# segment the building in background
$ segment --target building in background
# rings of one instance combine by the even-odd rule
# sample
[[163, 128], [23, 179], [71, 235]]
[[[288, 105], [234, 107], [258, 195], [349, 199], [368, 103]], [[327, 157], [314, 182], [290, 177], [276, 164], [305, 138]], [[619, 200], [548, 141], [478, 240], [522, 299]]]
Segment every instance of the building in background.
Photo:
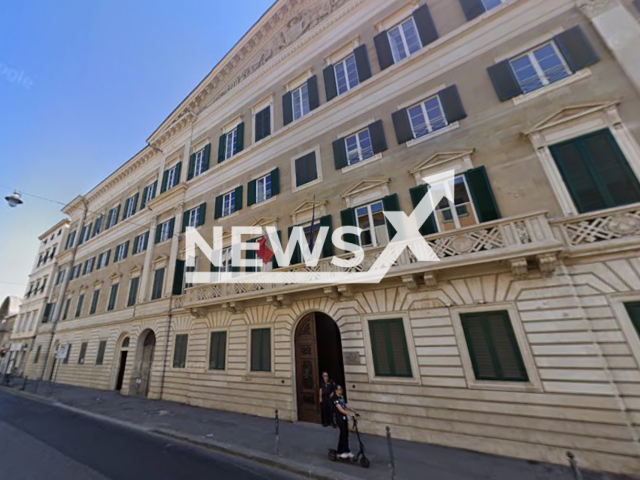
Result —
[[33, 341], [36, 335], [36, 329], [39, 322], [48, 322], [54, 305], [48, 301], [49, 295], [53, 288], [55, 282], [60, 281], [60, 277], [54, 278], [56, 271], [56, 256], [60, 249], [68, 227], [68, 220], [64, 219], [39, 236], [40, 244], [28, 282], [27, 289], [21, 304], [19, 313], [10, 336], [11, 342], [10, 350], [12, 357], [12, 364], [18, 375], [23, 375], [26, 371], [31, 355], [36, 355], [33, 359], [37, 362], [40, 355], [40, 350], [33, 351]]
[[10, 361], [12, 356], [10, 352], [10, 336], [12, 332], [14, 324], [19, 312], [21, 301], [19, 297], [13, 296], [9, 296], [5, 298], [0, 306], [0, 374], [7, 373], [12, 367]]
[[[396, 437], [534, 460], [564, 463], [567, 448], [578, 454], [584, 467], [637, 474], [640, 457], [640, 257], [640, 28], [639, 13], [629, 0], [278, 0], [148, 139], [149, 145], [91, 190], [66, 205], [70, 228], [56, 256], [61, 277], [52, 284], [50, 321], [39, 325], [30, 364], [34, 374], [66, 383], [266, 416], [279, 409], [282, 419], [318, 422], [318, 376], [323, 369], [345, 386], [350, 401], [363, 413], [362, 429], [381, 436], [390, 424]], [[310, 238], [318, 227], [359, 226], [368, 269], [394, 233], [382, 211], [410, 211], [432, 188], [422, 178], [455, 168], [454, 202], [443, 200], [421, 230], [442, 262], [423, 265], [405, 251], [380, 285], [281, 285], [245, 283], [191, 286], [185, 283], [185, 228], [192, 225], [211, 243], [213, 226], [254, 225], [275, 227], [286, 241], [293, 226], [303, 226]], [[210, 273], [242, 271], [230, 261], [230, 235], [226, 235], [221, 267]], [[330, 256], [343, 253], [327, 245], [317, 269], [331, 269]], [[297, 252], [288, 271], [308, 271]], [[66, 358], [56, 361], [54, 355], [60, 345], [68, 345]], [[205, 257], [198, 256], [198, 271], [211, 269]], [[264, 269], [282, 268], [271, 261]]]

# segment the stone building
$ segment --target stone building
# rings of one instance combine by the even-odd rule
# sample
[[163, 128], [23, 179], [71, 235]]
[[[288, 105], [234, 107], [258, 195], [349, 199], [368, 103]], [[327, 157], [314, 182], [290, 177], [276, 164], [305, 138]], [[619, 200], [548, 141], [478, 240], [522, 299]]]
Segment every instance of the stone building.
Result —
[[12, 369], [12, 359], [10, 337], [20, 308], [21, 300], [18, 296], [7, 296], [0, 306], [0, 373], [5, 373]]
[[[59, 282], [64, 272], [56, 273], [57, 279], [53, 275], [56, 264], [56, 255], [60, 251], [62, 239], [68, 225], [68, 220], [63, 219], [39, 236], [40, 243], [29, 278], [27, 289], [21, 303], [18, 317], [14, 324], [10, 337], [11, 341], [11, 363], [17, 370], [17, 375], [22, 375], [33, 361], [38, 362], [40, 358], [41, 346], [32, 351], [38, 323], [48, 323], [53, 309], [53, 304], [48, 301], [54, 282]], [[34, 356], [29, 362], [32, 352]]]
[[[272, 417], [276, 408], [291, 421], [318, 421], [317, 378], [324, 369], [345, 386], [349, 399], [363, 414], [363, 429], [381, 435], [386, 424], [401, 438], [561, 464], [570, 448], [586, 468], [639, 473], [640, 447], [640, 312], [640, 57], [640, 11], [628, 0], [278, 0], [148, 139], [148, 145], [90, 191], [65, 206], [71, 227], [56, 262], [66, 274], [52, 292], [52, 321], [40, 325], [35, 343], [47, 355], [32, 366], [34, 373], [62, 382]], [[230, 261], [228, 231], [233, 224], [275, 227], [285, 242], [292, 226], [303, 226], [310, 237], [318, 226], [360, 226], [365, 269], [372, 265], [392, 235], [382, 211], [407, 211], [442, 185], [426, 185], [422, 179], [455, 168], [452, 203], [444, 199], [420, 230], [442, 261], [422, 264], [408, 251], [403, 252], [380, 284], [308, 285], [239, 282], [190, 286], [185, 283], [185, 228], [192, 225], [211, 244], [214, 225], [226, 228], [219, 271], [243, 275], [242, 268]], [[343, 253], [328, 246], [316, 268], [299, 264], [262, 266], [287, 272], [330, 271], [330, 256]], [[210, 271], [208, 259], [197, 255], [197, 271]], [[64, 360], [53, 359], [59, 345], [70, 345]]]

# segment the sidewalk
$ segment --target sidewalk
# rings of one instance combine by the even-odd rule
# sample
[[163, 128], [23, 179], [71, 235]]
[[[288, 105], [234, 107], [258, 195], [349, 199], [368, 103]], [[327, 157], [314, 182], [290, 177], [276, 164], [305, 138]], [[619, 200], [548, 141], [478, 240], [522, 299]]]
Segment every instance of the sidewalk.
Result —
[[[270, 419], [201, 408], [170, 402], [123, 396], [116, 392], [89, 389], [64, 385], [29, 381], [24, 393], [38, 396], [60, 404], [158, 433], [234, 454], [303, 474], [312, 478], [390, 480], [391, 476], [386, 439], [367, 435], [363, 437], [372, 466], [367, 471], [358, 465], [327, 461], [327, 450], [336, 446], [338, 434], [336, 430], [309, 424], [280, 422], [279, 456], [275, 454], [275, 421]], [[502, 457], [413, 442], [394, 440], [393, 447], [396, 459], [396, 479], [401, 480], [516, 480], [575, 480], [569, 468]], [[583, 471], [584, 480], [619, 480], [630, 478]], [[19, 393], [23, 381], [16, 379], [13, 391]], [[354, 436], [351, 440], [352, 449], [358, 446]]]

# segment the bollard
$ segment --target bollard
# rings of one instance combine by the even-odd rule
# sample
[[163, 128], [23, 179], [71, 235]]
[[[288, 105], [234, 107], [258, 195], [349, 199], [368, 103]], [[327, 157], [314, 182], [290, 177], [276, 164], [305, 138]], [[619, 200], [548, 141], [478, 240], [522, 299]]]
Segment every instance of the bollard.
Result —
[[25, 390], [28, 379], [28, 376], [25, 376], [23, 380], [22, 386], [21, 386], [20, 390], [23, 391]]
[[577, 462], [573, 453], [571, 452], [567, 452], [567, 456], [574, 475], [575, 480], [583, 480], [583, 477], [581, 472], [577, 464]]
[[275, 413], [275, 454], [279, 456], [279, 412], [276, 408]]
[[391, 430], [389, 426], [386, 426], [386, 434], [389, 456], [389, 465], [391, 472], [391, 480], [396, 480], [395, 459], [392, 445]]

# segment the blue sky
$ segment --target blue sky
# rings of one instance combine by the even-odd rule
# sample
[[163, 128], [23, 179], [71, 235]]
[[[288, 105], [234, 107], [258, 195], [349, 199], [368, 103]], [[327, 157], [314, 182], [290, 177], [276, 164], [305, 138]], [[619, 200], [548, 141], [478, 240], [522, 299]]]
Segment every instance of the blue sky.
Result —
[[[24, 192], [66, 202], [90, 189], [145, 146], [145, 140], [272, 4], [274, 0], [237, 0], [230, 2], [219, 0], [36, 0], [0, 2], [0, 193], [3, 199], [14, 187]], [[63, 218], [59, 205], [26, 196], [24, 206], [10, 210], [3, 201], [0, 207], [0, 302], [8, 294], [22, 296], [38, 245], [38, 235]]]

